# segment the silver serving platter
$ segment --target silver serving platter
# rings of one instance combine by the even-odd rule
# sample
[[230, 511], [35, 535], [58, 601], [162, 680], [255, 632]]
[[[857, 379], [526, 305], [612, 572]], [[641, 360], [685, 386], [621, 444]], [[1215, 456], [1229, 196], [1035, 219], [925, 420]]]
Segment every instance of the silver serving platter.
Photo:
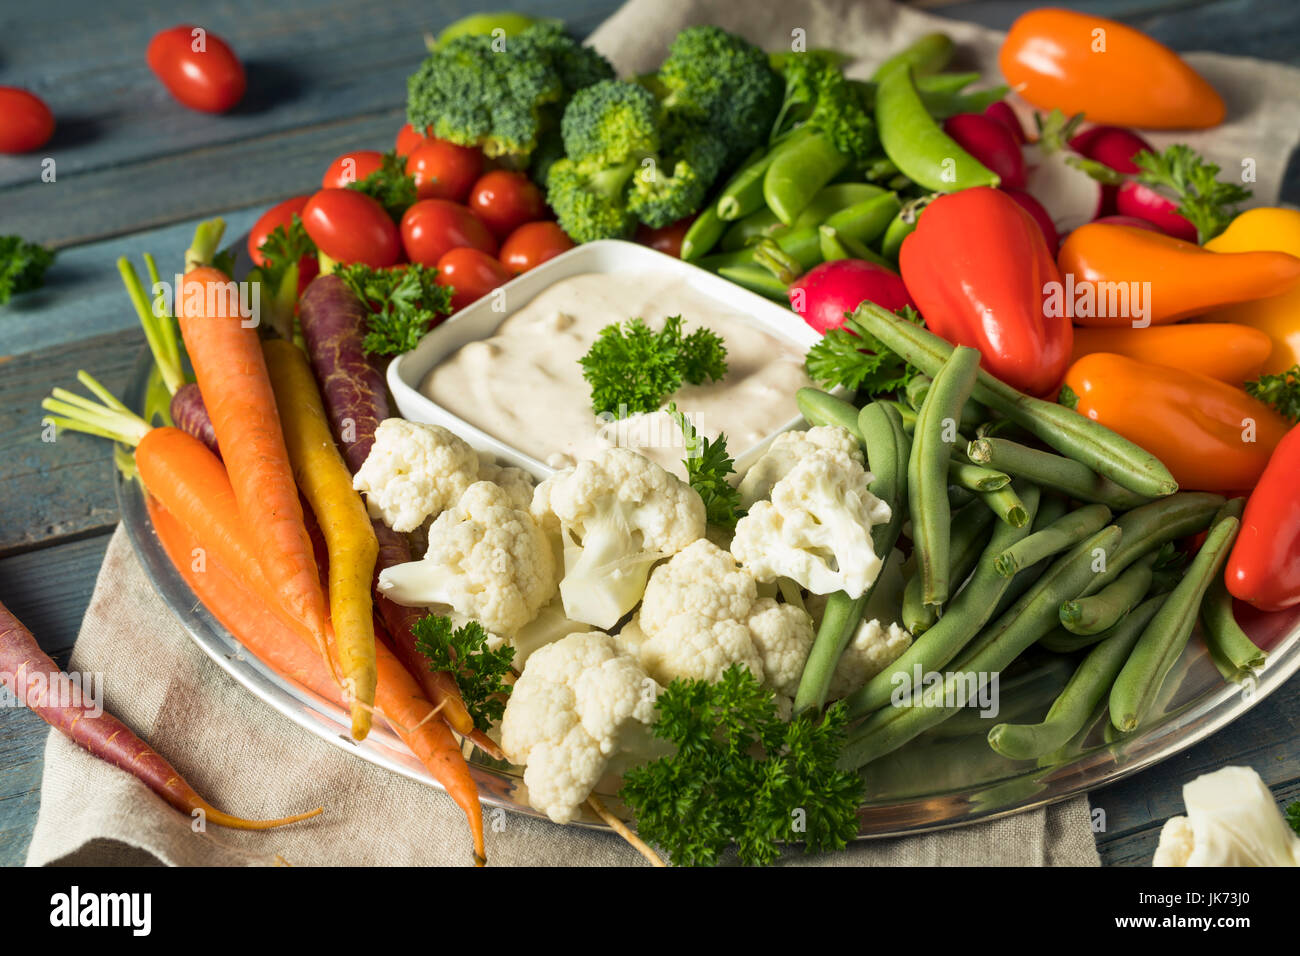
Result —
[[[868, 801], [860, 811], [860, 838], [888, 837], [958, 826], [1032, 809], [1107, 785], [1181, 752], [1231, 723], [1281, 686], [1300, 668], [1300, 611], [1268, 616], [1250, 625], [1251, 636], [1269, 652], [1268, 666], [1244, 684], [1225, 683], [1196, 635], [1164, 684], [1163, 699], [1145, 728], [1130, 735], [1106, 739], [1104, 709], [1050, 767], [1012, 761], [992, 752], [984, 737], [995, 720], [981, 720], [969, 710], [866, 768]], [[171, 563], [153, 530], [140, 484], [118, 473], [116, 490], [123, 523], [146, 574], [197, 646], [220, 668], [267, 705], [307, 731], [357, 757], [438, 789], [443, 789], [380, 720], [362, 744], [350, 739], [348, 712], [276, 674], [251, 654], [203, 607]], [[1016, 664], [1018, 670], [1004, 675], [1001, 719], [1038, 720], [1070, 673], [1060, 658], [1045, 654]], [[469, 763], [485, 805], [542, 817], [528, 805], [521, 770], [473, 751]], [[137, 364], [126, 402], [140, 409], [151, 365], [146, 351]], [[596, 789], [615, 813], [625, 815], [615, 795], [618, 781], [609, 779]], [[587, 816], [576, 825], [607, 828], [597, 817]]]

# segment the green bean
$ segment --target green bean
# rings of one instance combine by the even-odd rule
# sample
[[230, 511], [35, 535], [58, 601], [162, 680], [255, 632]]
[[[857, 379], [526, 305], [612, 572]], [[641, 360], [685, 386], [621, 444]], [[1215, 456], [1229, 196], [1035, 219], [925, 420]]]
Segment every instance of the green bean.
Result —
[[986, 437], [971, 442], [968, 451], [972, 461], [1027, 478], [1043, 486], [1057, 490], [1079, 500], [1104, 504], [1117, 511], [1126, 511], [1152, 500], [1137, 494], [1100, 475], [1078, 461], [1026, 446], [1004, 438]]
[[860, 182], [851, 182], [833, 183], [822, 188], [799, 214], [791, 225], [792, 228], [815, 227], [821, 225], [830, 217], [843, 210], [891, 194], [881, 186]]
[[933, 738], [946, 738], [978, 733], [985, 736], [995, 723], [1033, 714], [1042, 715], [1065, 687], [1074, 669], [1064, 658], [1049, 658], [1040, 666], [1025, 670], [1006, 680], [999, 676], [997, 713], [984, 716], [979, 706], [970, 704], [931, 730], [929, 736]]
[[[876, 182], [894, 177], [899, 172], [897, 166], [886, 156], [879, 156], [867, 164], [863, 177], [869, 181]], [[874, 98], [871, 108], [874, 109]], [[874, 84], [872, 88], [874, 97]]]
[[[955, 596], [938, 622], [912, 643], [899, 657], [846, 700], [848, 716], [853, 719], [877, 711], [890, 703], [896, 688], [912, 682], [914, 673], [926, 674], [936, 672], [954, 658], [992, 617], [994, 608], [1011, 582], [993, 570], [993, 560], [1004, 550], [1025, 535], [1027, 531], [998, 522], [994, 525], [991, 539], [982, 552], [970, 580]], [[1032, 485], [1023, 484], [1020, 493], [1027, 509], [1037, 512], [1041, 492]]]
[[718, 275], [744, 288], [777, 302], [788, 305], [788, 286], [767, 269], [752, 263], [721, 267], [716, 270]]
[[881, 143], [885, 152], [908, 178], [927, 189], [945, 193], [978, 186], [998, 186], [1000, 178], [947, 135], [930, 114], [913, 80], [911, 69], [904, 64], [889, 68], [878, 80], [875, 114]]
[[860, 412], [856, 407], [843, 399], [813, 387], [802, 387], [796, 393], [796, 405], [810, 425], [836, 425], [849, 431], [861, 441], [865, 441], [859, 428]]
[[1117, 552], [1108, 558], [1107, 567], [1083, 593], [1087, 595], [1095, 593], [1114, 581], [1135, 561], [1170, 541], [1196, 534], [1208, 527], [1225, 500], [1217, 494], [1198, 492], [1181, 492], [1132, 510], [1119, 517], [1115, 523], [1123, 530], [1123, 538]]
[[890, 404], [894, 406], [899, 412], [902, 418], [905, 430], [912, 434], [914, 430], [917, 416], [915, 410], [904, 402], [898, 401], [890, 401]]
[[1028, 522], [1030, 518], [1019, 496], [1011, 485], [994, 490], [980, 491], [976, 492], [983, 502], [1003, 521], [1015, 527], [1024, 527]]
[[1070, 680], [1052, 705], [1042, 722], [1035, 724], [1000, 723], [989, 731], [988, 742], [994, 750], [1014, 760], [1036, 759], [1060, 748], [1082, 729], [1100, 702], [1104, 700], [1146, 626], [1164, 603], [1164, 597], [1155, 597], [1142, 603], [1093, 648], [1078, 666]]
[[[1041, 578], [1047, 567], [1044, 562], [1037, 562], [1016, 573], [995, 607], [991, 619], [998, 618]], [[1066, 513], [1067, 507], [1066, 501], [1058, 496], [1043, 492], [1037, 512], [1028, 532], [1036, 533], [1051, 525]]]
[[791, 147], [782, 150], [772, 159], [764, 175], [762, 187], [763, 199], [784, 223], [791, 225], [817, 193], [849, 164], [849, 156], [837, 149], [829, 135], [816, 132]]
[[776, 157], [786, 150], [793, 148], [813, 134], [811, 129], [801, 127], [782, 138], [770, 148], [750, 159], [730, 178], [719, 194], [715, 207], [719, 218], [725, 222], [740, 219], [760, 209], [763, 205], [763, 185], [766, 172]]
[[789, 230], [767, 207], [761, 209], [732, 223], [723, 235], [718, 245], [722, 252], [735, 252], [743, 250], [764, 238], [778, 238]]
[[1070, 512], [1048, 526], [1030, 535], [998, 558], [997, 567], [1000, 573], [1009, 576], [1045, 558], [1069, 549], [1082, 540], [1096, 533], [1110, 521], [1113, 512], [1105, 505], [1091, 504]]
[[[1094, 548], [1107, 552], [1117, 546], [1121, 533], [1113, 524], [1056, 561], [1043, 578], [999, 619], [965, 647], [939, 687], [942, 703], [927, 703], [932, 691], [927, 687], [913, 704], [905, 698], [898, 706], [873, 714], [847, 735], [838, 765], [844, 769], [855, 769], [900, 746], [959, 712], [966, 701], [982, 690], [992, 674], [998, 674], [1053, 626], [1060, 602], [1081, 589], [1093, 572]], [[929, 634], [933, 634], [950, 615], [945, 615]]]
[[693, 261], [706, 255], [722, 238], [726, 225], [718, 216], [715, 205], [710, 204], [702, 210], [687, 230], [681, 242], [680, 258], [684, 261]]
[[906, 384], [904, 390], [904, 397], [908, 404], [915, 410], [919, 410], [929, 390], [933, 380], [930, 376], [923, 373], [916, 373]]
[[1189, 566], [1183, 579], [1170, 595], [1158, 614], [1149, 623], [1115, 682], [1110, 695], [1111, 723], [1124, 732], [1135, 730], [1147, 715], [1163, 682], [1186, 645], [1197, 619], [1199, 608], [1211, 581], [1220, 573], [1240, 527], [1240, 519], [1228, 515], [1213, 525], [1204, 543]]
[[891, 520], [872, 528], [873, 549], [882, 559], [881, 569], [875, 580], [859, 598], [853, 598], [841, 591], [830, 595], [813, 645], [808, 655], [794, 701], [795, 713], [812, 708], [820, 709], [825, 703], [834, 672], [841, 656], [857, 627], [863, 612], [884, 572], [884, 564], [889, 561], [906, 516], [906, 482], [910, 443], [896, 410], [882, 402], [872, 402], [860, 412], [858, 430], [865, 439], [869, 469], [874, 476], [870, 491], [891, 507]]
[[993, 492], [1005, 489], [1010, 482], [1010, 476], [1002, 472], [958, 460], [954, 458], [949, 461], [949, 481], [966, 489], [978, 492]]
[[824, 261], [833, 261], [847, 259], [863, 260], [889, 268], [893, 268], [885, 259], [862, 243], [838, 232], [833, 226], [821, 225], [819, 229], [821, 255]]
[[981, 353], [975, 349], [958, 347], [937, 374], [918, 415], [908, 468], [908, 499], [917, 572], [922, 577], [922, 602], [939, 606], [947, 601], [949, 594], [948, 566], [949, 562], [950, 510], [947, 498], [948, 465], [960, 415], [975, 380]]
[[[1118, 434], [1065, 406], [1029, 397], [981, 370], [972, 394], [976, 401], [1018, 423], [1044, 442], [1133, 492], [1154, 497], [1167, 495], [1177, 490], [1177, 484], [1168, 470], [1156, 457]], [[921, 370], [934, 375], [954, 348], [933, 333], [870, 302], [863, 302], [853, 316], [884, 345]]]
[[1109, 632], [1105, 631], [1092, 635], [1082, 636], [1073, 634], [1059, 625], [1039, 640], [1039, 645], [1046, 650], [1060, 654], [1072, 654], [1078, 651], [1092, 646], [1102, 641]]
[[1155, 554], [1148, 554], [1125, 570], [1115, 581], [1093, 594], [1065, 602], [1061, 605], [1059, 613], [1061, 625], [1070, 633], [1083, 636], [1093, 635], [1109, 629], [1118, 623], [1140, 602], [1150, 589]]
[[1231, 664], [1237, 671], [1251, 672], [1263, 667], [1268, 654], [1256, 645], [1245, 633], [1235, 619], [1232, 598], [1222, 577], [1216, 576], [1209, 588], [1200, 608], [1200, 617], [1206, 641], [1212, 653]]
[[[782, 249], [776, 240], [768, 238], [759, 241], [753, 249], [753, 259], [756, 264], [770, 270], [776, 278], [788, 285], [796, 281], [807, 268], [798, 258]], [[819, 246], [817, 257], [817, 262], [821, 261]]]
[[841, 237], [869, 244], [882, 234], [902, 206], [895, 192], [884, 192], [879, 195], [850, 204], [827, 216], [821, 225], [832, 227]]
[[[950, 580], [960, 585], [972, 572], [986, 544], [994, 516], [981, 502], [973, 501], [953, 515], [950, 542]], [[938, 617], [937, 607], [921, 602], [921, 577], [914, 573], [907, 582], [904, 590], [901, 615], [903, 626], [916, 638], [935, 623]]]
[[950, 510], [960, 509], [968, 505], [977, 500], [977, 494], [973, 492], [954, 484], [949, 484], [947, 488], [947, 497], [949, 502]]
[[983, 421], [976, 429], [976, 438], [1003, 438], [1023, 443], [1028, 440], [1032, 440], [1033, 436], [1007, 417]]
[[939, 72], [950, 62], [954, 49], [953, 41], [948, 35], [938, 32], [932, 32], [920, 37], [907, 47], [882, 62], [873, 75], [872, 79], [877, 81], [893, 67], [899, 64], [908, 64], [917, 75], [925, 75]]

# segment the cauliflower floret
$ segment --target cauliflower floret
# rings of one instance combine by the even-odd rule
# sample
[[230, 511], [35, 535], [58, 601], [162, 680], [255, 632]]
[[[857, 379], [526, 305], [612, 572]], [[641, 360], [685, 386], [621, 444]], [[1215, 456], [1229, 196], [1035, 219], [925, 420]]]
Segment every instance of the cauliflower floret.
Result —
[[391, 418], [381, 422], [376, 429], [374, 446], [354, 478], [354, 488], [364, 493], [372, 517], [379, 517], [396, 532], [408, 532], [417, 528], [429, 517], [439, 514], [452, 506], [478, 477], [479, 459], [475, 450], [453, 433], [439, 426]]
[[717, 681], [732, 664], [741, 663], [761, 682], [778, 693], [778, 704], [788, 704], [797, 686], [814, 637], [811, 618], [799, 605], [778, 603], [773, 597], [757, 597], [757, 586], [751, 574], [736, 565], [734, 557], [702, 538], [653, 570], [639, 614], [620, 631], [619, 642], [637, 657], [649, 674], [664, 685], [677, 678]]
[[866, 464], [860, 442], [850, 431], [838, 426], [815, 426], [805, 431], [788, 431], [777, 436], [767, 450], [747, 472], [738, 487], [741, 497], [741, 506], [748, 511], [756, 502], [768, 498], [774, 485], [786, 475], [801, 461], [827, 451], [842, 453], [861, 465]]
[[556, 642], [572, 633], [585, 633], [591, 630], [590, 625], [570, 620], [565, 616], [562, 602], [557, 595], [539, 611], [532, 621], [511, 637], [511, 643], [514, 649], [513, 667], [518, 671], [522, 671], [533, 654], [543, 647]]
[[1152, 866], [1210, 867], [1251, 866], [1300, 866], [1300, 837], [1293, 832], [1280, 812], [1273, 795], [1260, 776], [1252, 767], [1230, 766], [1200, 776], [1183, 786], [1183, 795], [1187, 816], [1170, 818], [1163, 827]]
[[853, 694], [900, 656], [911, 645], [912, 635], [897, 623], [884, 624], [873, 618], [861, 622], [841, 656], [832, 677], [828, 694], [828, 699], [839, 699]]
[[609, 629], [641, 599], [652, 564], [672, 555], [705, 535], [706, 519], [704, 503], [695, 489], [631, 449], [611, 448], [542, 482], [533, 495], [532, 514], [545, 529], [559, 528], [563, 544], [564, 574], [559, 588], [568, 618]]
[[890, 506], [867, 490], [872, 477], [860, 464], [841, 452], [827, 452], [803, 459], [773, 487], [770, 501], [758, 501], [737, 526], [730, 551], [761, 582], [787, 576], [817, 595], [843, 591], [855, 598], [861, 596], [879, 573], [882, 562], [873, 550], [871, 527], [890, 520]]
[[394, 602], [409, 606], [448, 605], [502, 636], [512, 635], [533, 620], [556, 591], [557, 571], [549, 540], [527, 512], [512, 507], [508, 492], [490, 482], [476, 482], [470, 486], [455, 505], [437, 518], [430, 529], [428, 550], [424, 559], [384, 569], [379, 576], [379, 589]]
[[480, 455], [477, 476], [477, 480], [491, 482], [500, 486], [506, 491], [514, 508], [523, 511], [529, 511], [534, 492], [534, 483], [531, 475], [517, 467], [499, 465], [487, 457]]
[[654, 718], [654, 705], [660, 688], [631, 656], [623, 652], [610, 635], [598, 631], [571, 635], [536, 651], [511, 692], [501, 726], [501, 746], [510, 762], [523, 766], [530, 804], [558, 824], [572, 821], [608, 766], [611, 757], [620, 749], [625, 735], [632, 735], [637, 725], [650, 725]]

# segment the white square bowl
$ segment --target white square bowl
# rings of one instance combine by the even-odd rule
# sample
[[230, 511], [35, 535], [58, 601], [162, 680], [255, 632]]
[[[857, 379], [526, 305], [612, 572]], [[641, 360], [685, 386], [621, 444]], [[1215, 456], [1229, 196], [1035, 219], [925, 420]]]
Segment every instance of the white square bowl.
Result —
[[[556, 472], [554, 468], [472, 425], [419, 392], [419, 385], [433, 368], [464, 345], [491, 336], [505, 319], [555, 282], [577, 275], [589, 273], [621, 274], [643, 272], [667, 273], [686, 282], [693, 290], [735, 312], [761, 330], [806, 352], [821, 337], [792, 311], [701, 268], [636, 243], [619, 240], [603, 240], [577, 246], [507, 283], [500, 291], [507, 309], [498, 312], [492, 307], [499, 298], [494, 293], [477, 300], [426, 334], [415, 348], [390, 362], [386, 378], [402, 416], [408, 420], [445, 426], [477, 450], [522, 469], [541, 481]], [[736, 471], [742, 475], [780, 432], [803, 426], [805, 421], [797, 415], [760, 442], [736, 455]]]

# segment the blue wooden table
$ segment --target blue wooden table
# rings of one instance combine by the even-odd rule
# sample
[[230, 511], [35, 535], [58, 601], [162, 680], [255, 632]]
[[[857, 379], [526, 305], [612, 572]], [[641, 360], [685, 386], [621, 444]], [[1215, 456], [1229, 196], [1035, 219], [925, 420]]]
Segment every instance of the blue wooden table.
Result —
[[[41, 442], [39, 402], [52, 386], [71, 382], [78, 368], [91, 369], [109, 388], [119, 392], [144, 342], [113, 265], [115, 258], [153, 251], [164, 274], [174, 270], [198, 220], [220, 212], [236, 237], [271, 203], [310, 190], [331, 158], [350, 148], [388, 148], [403, 119], [405, 80], [423, 56], [422, 35], [475, 8], [468, 0], [388, 0], [384, 3], [230, 0], [218, 2], [47, 0], [6, 6], [0, 14], [0, 84], [26, 86], [49, 102], [60, 123], [53, 142], [36, 155], [0, 159], [0, 234], [17, 233], [61, 250], [44, 290], [19, 298], [0, 315], [0, 600], [25, 621], [56, 660], [66, 662], [116, 518], [108, 448], [97, 439], [67, 433], [52, 444]], [[1162, 820], [1181, 810], [1181, 783], [1227, 763], [1251, 763], [1283, 801], [1300, 798], [1300, 686], [1294, 682], [1231, 727], [1158, 767], [1093, 794], [1093, 804], [1106, 810], [1106, 830], [1096, 835], [1104, 862], [1148, 865]], [[1300, 4], [1252, 0], [1056, 0], [1134, 24], [1178, 50], [1212, 50], [1300, 63]], [[233, 113], [217, 118], [179, 108], [146, 69], [143, 52], [154, 31], [181, 22], [196, 22], [230, 40], [248, 67], [249, 93]], [[45, 725], [26, 709], [0, 709], [0, 864], [22, 863], [38, 809]], [[502, 6], [563, 18], [583, 36], [618, 6], [617, 0], [518, 0]], [[945, 6], [944, 14], [1004, 29], [1030, 2], [1000, 0]], [[42, 181], [40, 160], [55, 158], [55, 180]], [[1285, 196], [1300, 203], [1295, 161]]]

